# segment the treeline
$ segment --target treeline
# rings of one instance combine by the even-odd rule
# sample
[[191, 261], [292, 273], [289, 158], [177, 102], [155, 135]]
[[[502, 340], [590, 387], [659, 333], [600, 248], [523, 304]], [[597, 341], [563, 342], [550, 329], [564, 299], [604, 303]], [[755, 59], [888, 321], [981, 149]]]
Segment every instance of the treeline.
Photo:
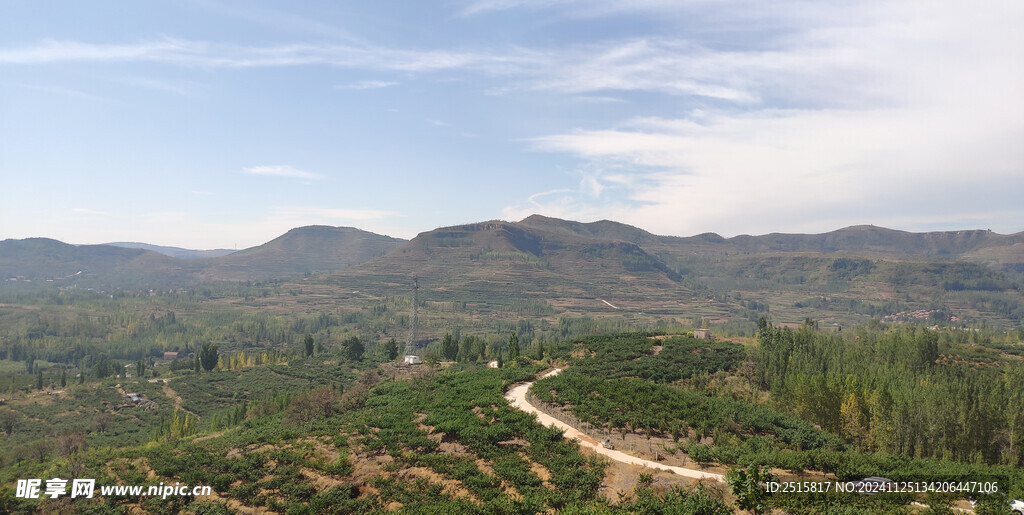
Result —
[[921, 457], [949, 458], [968, 462], [1024, 466], [1024, 366], [1006, 359], [1001, 366], [965, 360], [935, 332], [908, 326], [888, 330], [830, 333], [818, 331], [811, 322], [796, 330], [780, 329], [763, 322], [758, 335], [759, 346], [755, 376], [758, 385], [770, 391], [774, 405], [842, 436], [849, 444], [861, 450]]
[[677, 441], [684, 436], [692, 436], [697, 440], [712, 436], [717, 441], [739, 441], [751, 435], [768, 436], [757, 441], [767, 448], [801, 450], [826, 448], [836, 450], [845, 448], [844, 443], [834, 435], [817, 429], [807, 422], [796, 417], [780, 413], [766, 406], [669, 386], [635, 378], [609, 379], [590, 375], [574, 366], [560, 375], [536, 381], [532, 391], [537, 399], [550, 404], [570, 407], [575, 415], [583, 421], [617, 431], [669, 435]]

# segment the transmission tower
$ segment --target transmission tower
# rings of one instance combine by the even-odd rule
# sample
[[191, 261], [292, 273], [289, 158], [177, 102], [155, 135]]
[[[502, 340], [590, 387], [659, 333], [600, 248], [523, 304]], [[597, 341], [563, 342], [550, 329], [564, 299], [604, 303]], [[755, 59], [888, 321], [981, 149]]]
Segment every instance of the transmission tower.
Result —
[[407, 352], [413, 352], [416, 339], [417, 313], [418, 305], [418, 278], [415, 274], [413, 277], [413, 294], [410, 319], [410, 327], [407, 345], [406, 345]]

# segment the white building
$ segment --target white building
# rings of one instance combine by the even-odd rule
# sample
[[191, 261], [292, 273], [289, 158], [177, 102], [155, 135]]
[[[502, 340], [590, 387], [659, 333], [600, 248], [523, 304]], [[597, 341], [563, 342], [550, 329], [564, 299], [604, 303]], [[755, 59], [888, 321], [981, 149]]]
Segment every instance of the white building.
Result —
[[422, 361], [420, 357], [415, 355], [407, 355], [405, 356], [404, 357], [404, 362], [410, 364], [418, 364], [422, 363]]

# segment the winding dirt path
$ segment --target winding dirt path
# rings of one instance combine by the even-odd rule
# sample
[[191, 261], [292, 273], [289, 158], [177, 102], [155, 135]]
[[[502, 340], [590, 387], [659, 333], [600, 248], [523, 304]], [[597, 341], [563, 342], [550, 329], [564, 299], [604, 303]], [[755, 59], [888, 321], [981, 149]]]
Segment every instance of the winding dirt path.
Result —
[[[666, 465], [656, 462], [635, 457], [620, 451], [605, 448], [593, 439], [571, 426], [548, 415], [535, 407], [526, 400], [526, 395], [533, 382], [518, 384], [507, 391], [505, 397], [512, 406], [528, 413], [532, 413], [536, 415], [540, 423], [548, 427], [555, 427], [564, 431], [564, 438], [579, 440], [579, 445], [593, 450], [597, 453], [619, 462], [647, 467], [654, 469], [669, 471], [682, 476], [697, 479], [713, 479], [724, 483], [724, 475], [683, 467]], [[556, 375], [563, 370], [558, 368], [542, 376], [547, 377]]]

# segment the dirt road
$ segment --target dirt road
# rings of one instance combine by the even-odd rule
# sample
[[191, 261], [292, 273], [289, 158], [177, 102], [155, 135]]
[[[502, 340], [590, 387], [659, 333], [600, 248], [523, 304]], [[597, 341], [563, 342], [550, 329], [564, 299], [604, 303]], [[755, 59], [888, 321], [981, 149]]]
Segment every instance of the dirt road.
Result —
[[[555, 427], [565, 431], [565, 438], [572, 439], [578, 439], [581, 447], [585, 447], [619, 462], [643, 466], [655, 469], [669, 471], [682, 476], [697, 479], [713, 479], [724, 483], [724, 475], [676, 466], [671, 466], [635, 457], [619, 451], [604, 448], [597, 442], [573, 427], [546, 414], [535, 407], [526, 400], [527, 393], [533, 382], [516, 385], [508, 391], [505, 396], [512, 406], [529, 413], [535, 413], [539, 422], [548, 427]], [[562, 369], [555, 369], [542, 377], [548, 377], [559, 374]]]

